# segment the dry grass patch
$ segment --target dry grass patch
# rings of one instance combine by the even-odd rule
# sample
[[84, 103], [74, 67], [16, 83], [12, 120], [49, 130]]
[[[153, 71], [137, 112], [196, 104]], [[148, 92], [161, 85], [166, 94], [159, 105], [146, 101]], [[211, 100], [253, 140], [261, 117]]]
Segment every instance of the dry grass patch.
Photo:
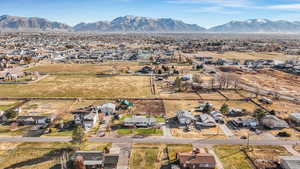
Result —
[[251, 146], [250, 148], [251, 150], [246, 152], [248, 155], [254, 162], [256, 166], [267, 168], [272, 168], [276, 167], [276, 166], [275, 162], [279, 162], [279, 156], [286, 156], [291, 155], [284, 147], [278, 146], [267, 146], [263, 145], [265, 146]]
[[225, 99], [223, 100], [227, 99], [223, 97], [223, 96], [216, 92], [213, 92], [209, 93], [200, 93], [200, 96], [204, 99]]
[[9, 109], [13, 107], [19, 103], [19, 101], [0, 101], [0, 111], [4, 111]]
[[209, 101], [209, 103], [213, 104], [213, 107], [218, 110], [220, 109], [223, 104], [226, 104], [230, 107], [228, 108], [240, 109], [244, 109], [250, 112], [252, 112], [258, 108], [256, 105], [250, 102], [244, 101]]
[[131, 169], [142, 169], [140, 168], [147, 169], [160, 169], [161, 165], [162, 165], [161, 162], [163, 155], [163, 150], [164, 146], [156, 145], [158, 146], [152, 145], [135, 145], [131, 153], [130, 166]]
[[0, 97], [80, 97], [84, 98], [111, 97], [147, 97], [151, 96], [148, 77], [126, 76], [103, 77], [99, 77], [84, 75], [71, 75], [69, 76], [50, 76], [36, 83], [29, 84], [15, 85], [0, 85]]
[[199, 106], [199, 102], [197, 101], [192, 101], [176, 100], [164, 100], [165, 107], [166, 111], [168, 117], [172, 117], [176, 116], [176, 112], [179, 110], [187, 110], [194, 111], [197, 106]]
[[275, 70], [269, 69], [271, 70], [260, 70], [256, 73], [243, 73], [239, 75], [241, 81], [247, 84], [259, 87], [260, 88], [276, 92], [283, 94], [295, 96], [299, 97], [300, 95], [299, 93], [300, 89], [300, 77], [296, 75]]
[[220, 127], [219, 126], [212, 128], [202, 129], [201, 131], [196, 129], [192, 129], [192, 130], [188, 132], [184, 132], [183, 129], [172, 128], [171, 130], [172, 136], [183, 138], [195, 138], [212, 139], [222, 139], [226, 138], [225, 134], [223, 133], [222, 129], [218, 128]]
[[124, 71], [124, 70], [128, 70], [128, 68], [133, 71], [139, 70], [143, 66], [139, 66], [137, 62], [105, 62], [107, 63], [97, 64], [45, 64], [34, 67], [29, 69], [31, 71], [36, 71], [45, 73], [60, 74], [94, 74], [111, 72], [120, 73]]
[[274, 110], [281, 113], [279, 115], [283, 118], [288, 118], [288, 115], [291, 113], [296, 112], [300, 112], [300, 105], [298, 104], [293, 103], [288, 101], [280, 100], [279, 101], [275, 100], [274, 99], [273, 104], [269, 105], [265, 105], [263, 106], [270, 110]]
[[207, 56], [212, 56], [217, 59], [219, 58], [226, 59], [239, 59], [242, 61], [249, 59], [256, 59], [254, 60], [261, 59], [270, 59], [281, 60], [283, 61], [295, 58], [299, 58], [299, 56], [286, 55], [281, 53], [269, 52], [226, 52], [222, 54], [219, 54], [215, 52], [198, 52], [202, 55]]
[[74, 101], [66, 101], [58, 100], [60, 101], [52, 100], [33, 100], [21, 106], [22, 110], [21, 116], [22, 115], [57, 115], [61, 113], [69, 111], [70, 108]]
[[244, 97], [243, 97], [235, 91], [228, 91], [224, 90], [226, 91], [221, 91], [221, 93], [230, 99], [244, 99]]
[[4, 159], [0, 161], [0, 166], [4, 168], [8, 168], [29, 169], [27, 168], [41, 169], [50, 168], [58, 165], [60, 162], [58, 158], [60, 156], [59, 149], [69, 147], [69, 143], [22, 143], [7, 153], [7, 155]]
[[200, 98], [196, 93], [192, 92], [189, 93], [185, 92], [175, 92], [173, 93], [161, 93], [160, 96], [161, 98], [178, 99], [198, 99]]
[[217, 155], [223, 164], [224, 165], [224, 169], [252, 169], [252, 168], [249, 162], [246, 157], [246, 153], [242, 152], [239, 145], [216, 145], [215, 147], [214, 145], [214, 150]]

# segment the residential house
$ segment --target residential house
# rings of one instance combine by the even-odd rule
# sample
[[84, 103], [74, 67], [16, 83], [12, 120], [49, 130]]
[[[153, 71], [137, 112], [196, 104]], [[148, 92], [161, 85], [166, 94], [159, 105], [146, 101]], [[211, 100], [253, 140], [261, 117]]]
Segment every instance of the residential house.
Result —
[[76, 152], [75, 152], [74, 156], [71, 157], [71, 159], [74, 163], [74, 168], [77, 168], [78, 163], [76, 162], [80, 161], [83, 161], [83, 165], [84, 165], [86, 169], [100, 169], [104, 168], [104, 162], [105, 158], [103, 153], [98, 151], [78, 151]]
[[239, 109], [231, 109], [227, 115], [228, 116], [234, 117], [243, 116], [244, 114], [243, 110]]
[[190, 111], [182, 110], [180, 110], [176, 112], [176, 116], [178, 121], [180, 125], [184, 125], [184, 126], [192, 123], [193, 120], [195, 120], [195, 118]]
[[300, 113], [298, 112], [294, 112], [296, 113], [291, 113], [289, 116], [289, 117], [292, 121], [298, 125], [300, 125]]
[[255, 118], [239, 118], [235, 120], [234, 119], [235, 125], [236, 123], [238, 127], [242, 127], [253, 128], [257, 127], [259, 124], [258, 120]]
[[282, 120], [277, 117], [273, 115], [266, 115], [265, 117], [261, 119], [261, 121], [262, 125], [263, 125], [268, 128], [273, 129], [280, 129], [287, 128], [289, 127], [287, 122], [283, 120]]
[[300, 156], [281, 156], [280, 159], [280, 167], [283, 169], [299, 169], [300, 167]]
[[131, 116], [133, 117], [125, 118], [124, 121], [124, 126], [129, 127], [151, 127], [155, 125], [156, 125], [156, 119], [154, 118], [143, 116]]
[[81, 125], [85, 130], [89, 130], [97, 126], [99, 119], [98, 111], [94, 109], [87, 109], [85, 110], [78, 110], [73, 112], [74, 116], [74, 121], [76, 125]]
[[102, 104], [104, 105], [100, 106], [100, 111], [105, 114], [107, 115], [112, 114], [114, 114], [116, 110], [116, 105], [112, 103], [105, 103], [107, 104]]
[[196, 122], [196, 126], [197, 128], [206, 127], [215, 127], [216, 125], [216, 123], [213, 117], [207, 114], [200, 114], [198, 120]]
[[52, 122], [53, 118], [52, 118], [49, 116], [18, 116], [16, 120], [16, 121], [18, 124], [27, 125], [43, 125], [48, 124]]
[[181, 169], [215, 169], [216, 165], [216, 161], [213, 155], [207, 153], [201, 152], [194, 150], [193, 152], [183, 153], [178, 153], [177, 155]]
[[210, 114], [214, 119], [216, 122], [220, 123], [224, 123], [224, 118], [223, 114], [219, 113], [221, 112], [216, 111], [212, 111]]

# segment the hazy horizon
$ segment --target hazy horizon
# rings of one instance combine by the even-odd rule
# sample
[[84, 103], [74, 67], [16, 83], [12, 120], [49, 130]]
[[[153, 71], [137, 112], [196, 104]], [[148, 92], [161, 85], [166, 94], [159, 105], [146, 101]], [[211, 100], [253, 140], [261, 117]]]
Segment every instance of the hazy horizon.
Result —
[[1, 6], [0, 15], [5, 15], [31, 17], [38, 17], [60, 22], [73, 26], [81, 22], [89, 23], [99, 21], [110, 21], [120, 16], [124, 16], [128, 15], [139, 16], [154, 18], [170, 18], [183, 21], [190, 24], [195, 24], [207, 28], [226, 23], [233, 20], [243, 21], [248, 19], [261, 18], [272, 20], [300, 21], [300, 15], [299, 11], [300, 7], [300, 0], [292, 0], [288, 2], [281, 0], [271, 0], [262, 2], [258, 0], [180, 0], [154, 0], [150, 1], [144, 0], [88, 0], [84, 1], [78, 0], [42, 0], [1, 0], [0, 4]]

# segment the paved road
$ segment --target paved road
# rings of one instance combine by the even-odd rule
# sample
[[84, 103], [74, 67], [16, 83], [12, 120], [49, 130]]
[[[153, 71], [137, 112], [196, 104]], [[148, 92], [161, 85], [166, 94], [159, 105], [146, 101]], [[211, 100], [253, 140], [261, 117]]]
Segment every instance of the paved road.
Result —
[[[247, 140], [235, 139], [203, 139], [181, 138], [177, 138], [155, 137], [148, 137], [140, 139], [135, 139], [130, 137], [112, 138], [99, 138], [93, 137], [95, 138], [89, 138], [90, 143], [91, 142], [100, 142], [123, 143], [154, 143], [177, 144], [201, 144], [205, 145], [228, 144], [247, 144]], [[0, 142], [67, 142], [71, 141], [71, 138], [65, 137], [0, 137]], [[300, 144], [300, 140], [251, 140], [248, 142], [252, 145], [291, 145]]]

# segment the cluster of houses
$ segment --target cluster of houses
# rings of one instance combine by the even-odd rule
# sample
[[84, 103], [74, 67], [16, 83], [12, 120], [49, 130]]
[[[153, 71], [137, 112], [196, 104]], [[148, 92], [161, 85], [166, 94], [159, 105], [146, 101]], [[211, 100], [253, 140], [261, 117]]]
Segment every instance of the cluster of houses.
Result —
[[288, 73], [292, 73], [300, 75], [300, 60], [290, 60], [288, 61], [284, 62], [286, 63], [279, 64], [274, 66], [274, 68], [281, 70]]

